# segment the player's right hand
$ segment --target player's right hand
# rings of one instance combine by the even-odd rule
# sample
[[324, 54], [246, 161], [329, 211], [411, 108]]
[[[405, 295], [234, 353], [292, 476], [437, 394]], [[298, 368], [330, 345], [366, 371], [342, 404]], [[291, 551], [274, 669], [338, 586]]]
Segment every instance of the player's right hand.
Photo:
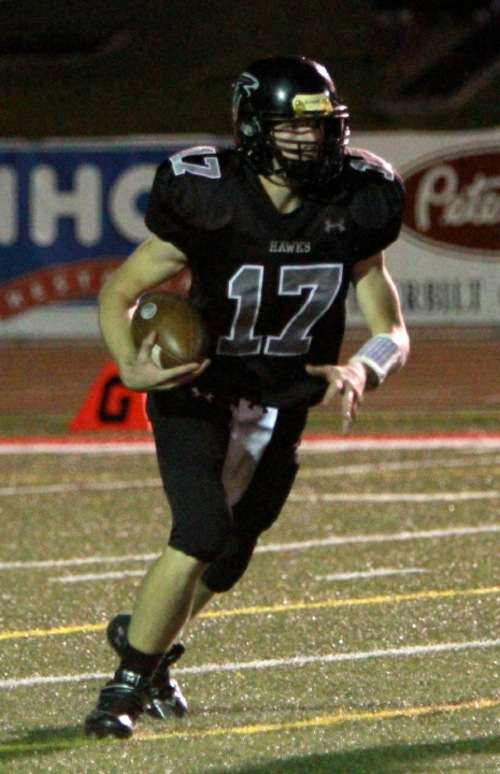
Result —
[[166, 369], [160, 368], [154, 363], [151, 354], [157, 336], [156, 332], [151, 332], [143, 341], [134, 361], [119, 364], [120, 377], [124, 385], [133, 391], [168, 390], [195, 379], [209, 366], [210, 360], [206, 359], [202, 363], [194, 362]]

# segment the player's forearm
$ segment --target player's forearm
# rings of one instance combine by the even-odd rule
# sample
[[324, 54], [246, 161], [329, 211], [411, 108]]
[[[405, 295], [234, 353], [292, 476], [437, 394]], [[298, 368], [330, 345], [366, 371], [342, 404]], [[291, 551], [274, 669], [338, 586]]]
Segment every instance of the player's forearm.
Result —
[[359, 273], [356, 289], [358, 301], [371, 335], [362, 347], [351, 358], [350, 362], [363, 363], [367, 370], [367, 386], [372, 388], [383, 382], [388, 375], [397, 371], [405, 364], [409, 353], [409, 338], [402, 314], [397, 290], [394, 282], [384, 266], [383, 255], [378, 253], [358, 268]]
[[400, 370], [404, 365], [408, 357], [410, 346], [408, 333], [400, 311], [399, 302], [396, 292], [392, 285], [388, 284], [384, 292], [379, 295], [379, 305], [364, 305], [368, 310], [365, 316], [372, 336], [363, 345], [350, 359], [349, 363], [362, 363], [367, 370], [367, 388], [372, 389], [382, 383], [387, 376]]
[[99, 321], [103, 338], [121, 371], [134, 364], [137, 354], [130, 332], [131, 311], [140, 295], [144, 292], [170, 279], [180, 272], [186, 266], [186, 258], [176, 247], [155, 237], [152, 237], [138, 246], [135, 250], [106, 283], [99, 295]]
[[113, 358], [120, 369], [132, 364], [136, 357], [136, 350], [130, 334], [130, 311], [133, 306], [134, 302], [114, 287], [111, 280], [102, 290], [99, 296], [99, 322], [102, 336]]

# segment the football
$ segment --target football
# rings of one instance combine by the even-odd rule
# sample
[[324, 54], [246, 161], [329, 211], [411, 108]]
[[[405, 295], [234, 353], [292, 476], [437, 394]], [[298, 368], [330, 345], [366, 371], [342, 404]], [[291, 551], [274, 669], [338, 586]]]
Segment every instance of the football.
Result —
[[152, 348], [151, 356], [158, 368], [169, 368], [193, 362], [202, 362], [208, 353], [209, 343], [209, 336], [206, 324], [201, 314], [188, 298], [179, 294], [162, 292], [151, 292], [143, 295], [136, 306], [131, 321], [131, 333], [135, 346], [139, 348], [144, 338], [153, 331], [157, 333], [157, 338]]

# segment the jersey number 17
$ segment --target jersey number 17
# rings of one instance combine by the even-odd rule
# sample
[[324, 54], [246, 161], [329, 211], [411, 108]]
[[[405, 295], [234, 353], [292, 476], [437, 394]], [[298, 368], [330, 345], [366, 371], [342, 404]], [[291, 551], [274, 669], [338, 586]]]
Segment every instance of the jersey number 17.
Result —
[[316, 265], [281, 266], [278, 295], [283, 296], [303, 296], [304, 300], [300, 308], [285, 325], [279, 335], [270, 336], [256, 335], [255, 330], [261, 308], [264, 273], [264, 267], [257, 265], [243, 265], [233, 276], [228, 284], [228, 296], [237, 303], [229, 336], [220, 336], [217, 345], [217, 353], [222, 355], [239, 356], [264, 354], [276, 356], [293, 356], [307, 353], [311, 344], [310, 332], [315, 323], [323, 316], [333, 303], [341, 286], [343, 268], [341, 264], [320, 264]]

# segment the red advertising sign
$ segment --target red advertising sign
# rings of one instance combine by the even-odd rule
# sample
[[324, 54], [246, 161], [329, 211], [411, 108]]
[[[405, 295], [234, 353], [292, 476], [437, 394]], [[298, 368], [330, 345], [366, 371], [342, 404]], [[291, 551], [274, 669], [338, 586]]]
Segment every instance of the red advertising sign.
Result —
[[427, 243], [438, 249], [454, 252], [457, 258], [461, 256], [470, 260], [487, 260], [498, 261], [500, 257], [500, 147], [463, 147], [444, 156], [435, 154], [415, 162], [413, 166], [403, 171], [408, 197], [404, 224], [408, 236]]

